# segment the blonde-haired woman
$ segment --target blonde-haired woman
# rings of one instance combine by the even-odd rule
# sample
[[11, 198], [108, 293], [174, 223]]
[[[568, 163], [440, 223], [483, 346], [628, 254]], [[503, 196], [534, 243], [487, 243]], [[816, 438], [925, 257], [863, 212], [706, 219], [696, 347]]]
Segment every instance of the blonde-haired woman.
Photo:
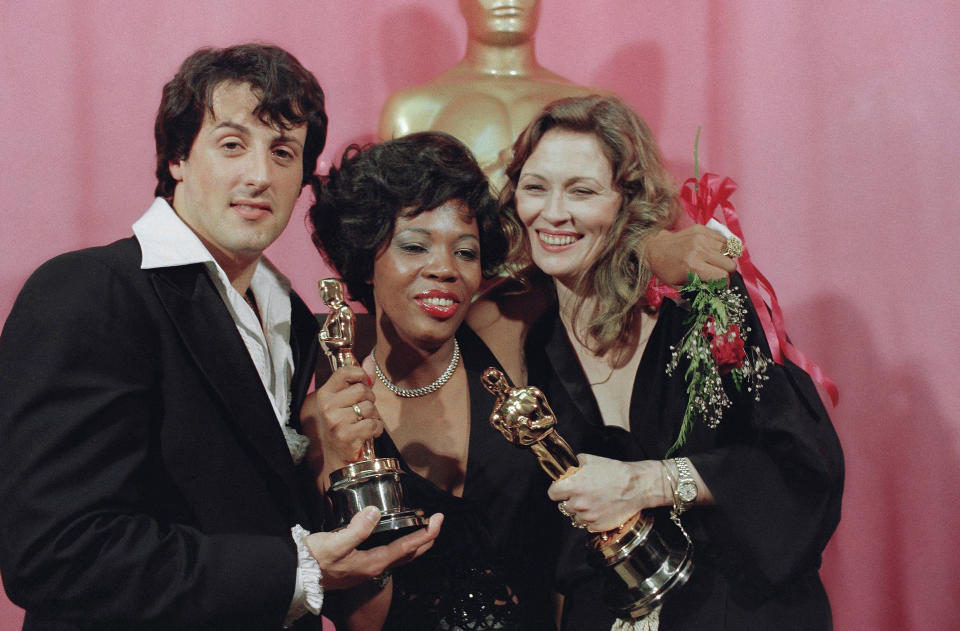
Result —
[[[669, 376], [665, 369], [686, 330], [687, 306], [667, 299], [657, 308], [644, 297], [650, 273], [644, 261], [646, 239], [675, 221], [676, 193], [649, 128], [630, 108], [615, 98], [597, 96], [559, 100], [545, 108], [518, 138], [501, 201], [506, 215], [514, 221], [515, 252], [546, 277], [547, 313], [526, 333], [525, 360], [530, 383], [543, 389], [562, 424], [559, 430], [583, 453], [581, 471], [550, 486], [549, 495], [573, 520], [597, 532], [614, 528], [637, 511], [649, 509], [661, 519], [670, 508], [687, 511], [682, 518], [695, 543], [695, 568], [689, 583], [674, 592], [648, 622], [659, 629], [830, 629], [829, 604], [818, 574], [820, 554], [838, 523], [843, 474], [842, 454], [833, 427], [808, 376], [788, 360], [785, 365], [770, 364], [760, 397], [726, 388], [732, 402], [716, 430], [697, 423], [674, 459], [663, 460], [678, 434], [687, 403], [684, 363]], [[610, 629], [614, 616], [604, 617], [598, 577], [584, 562], [581, 544], [571, 544], [564, 571], [566, 598], [564, 626], [569, 629]], [[746, 343], [770, 353], [748, 300]], [[677, 496], [678, 482], [697, 491], [694, 500]]]

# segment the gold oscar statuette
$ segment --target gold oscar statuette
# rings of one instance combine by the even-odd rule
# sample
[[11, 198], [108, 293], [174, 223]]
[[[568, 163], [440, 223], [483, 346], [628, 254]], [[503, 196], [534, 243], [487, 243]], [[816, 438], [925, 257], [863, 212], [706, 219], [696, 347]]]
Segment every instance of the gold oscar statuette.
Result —
[[[678, 545], [675, 537], [664, 537], [654, 525], [654, 519], [639, 512], [614, 530], [589, 534], [590, 561], [603, 571], [605, 579], [604, 602], [620, 617], [630, 619], [642, 617], [654, 610], [672, 589], [682, 586], [692, 573], [692, 543], [688, 538]], [[498, 398], [490, 417], [491, 425], [515, 446], [531, 449], [545, 472], [554, 480], [571, 475], [579, 468], [579, 461], [570, 446], [556, 431], [556, 418], [544, 394], [536, 387], [512, 387], [501, 370], [490, 367], [481, 376], [484, 386]]]
[[[356, 461], [331, 473], [329, 494], [335, 517], [335, 527], [344, 527], [355, 514], [371, 504], [380, 510], [380, 520], [372, 535], [361, 547], [380, 545], [412, 530], [427, 525], [419, 511], [405, 507], [401, 477], [404, 473], [397, 458], [376, 458], [372, 440], [366, 440]], [[342, 282], [338, 279], [328, 278], [318, 282], [322, 301], [331, 311], [318, 335], [320, 344], [334, 371], [344, 366], [359, 365], [352, 351], [357, 318], [344, 299]]]

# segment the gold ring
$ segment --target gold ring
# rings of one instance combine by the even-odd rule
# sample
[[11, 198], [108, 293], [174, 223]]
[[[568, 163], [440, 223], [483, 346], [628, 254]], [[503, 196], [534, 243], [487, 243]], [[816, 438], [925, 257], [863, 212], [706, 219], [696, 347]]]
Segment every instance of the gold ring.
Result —
[[741, 240], [735, 236], [729, 236], [721, 251], [721, 254], [730, 258], [735, 259], [740, 258], [743, 253], [743, 245]]
[[564, 516], [572, 519], [574, 517], [574, 513], [570, 512], [566, 506], [566, 501], [561, 501], [563, 502], [558, 503], [557, 508]]
[[574, 515], [570, 517], [572, 525], [576, 528], [579, 529], [585, 529], [588, 527], [587, 526], [578, 520], [575, 515]]
[[352, 407], [354, 411], [357, 416], [358, 421], [362, 421], [365, 418], [362, 413], [360, 409], [359, 404], [355, 403]]

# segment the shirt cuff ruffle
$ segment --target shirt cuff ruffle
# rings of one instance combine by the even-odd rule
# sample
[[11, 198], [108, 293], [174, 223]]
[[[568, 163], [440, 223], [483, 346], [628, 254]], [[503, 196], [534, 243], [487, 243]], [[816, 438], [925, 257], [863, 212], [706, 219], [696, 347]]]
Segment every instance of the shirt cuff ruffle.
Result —
[[284, 425], [283, 428], [284, 437], [290, 453], [295, 465], [300, 464], [306, 454], [309, 444], [309, 438], [299, 433], [293, 428], [288, 425]]
[[297, 547], [298, 555], [298, 564], [295, 591], [284, 625], [288, 626], [307, 613], [319, 616], [323, 603], [324, 591], [319, 581], [322, 577], [322, 573], [318, 563], [310, 553], [304, 538], [311, 533], [298, 525], [291, 527], [291, 534]]

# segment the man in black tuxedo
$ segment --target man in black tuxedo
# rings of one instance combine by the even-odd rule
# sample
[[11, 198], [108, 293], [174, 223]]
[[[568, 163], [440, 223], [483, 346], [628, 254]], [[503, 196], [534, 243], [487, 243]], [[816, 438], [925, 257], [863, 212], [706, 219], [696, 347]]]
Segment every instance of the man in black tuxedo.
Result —
[[245, 45], [194, 52], [164, 89], [155, 129], [157, 148], [157, 200], [133, 226], [134, 237], [57, 257], [40, 267], [25, 284], [0, 336], [0, 569], [9, 598], [27, 610], [24, 629], [242, 629], [319, 628], [322, 599], [324, 590], [356, 585], [424, 552], [438, 532], [440, 520], [387, 546], [356, 551], [378, 520], [375, 508], [359, 514], [347, 528], [336, 533], [313, 532], [322, 528], [321, 498], [302, 462], [306, 439], [299, 432], [299, 411], [317, 360], [317, 326], [312, 314], [261, 252], [281, 234], [324, 145], [327, 121], [322, 90], [315, 79], [291, 54], [270, 45]]

